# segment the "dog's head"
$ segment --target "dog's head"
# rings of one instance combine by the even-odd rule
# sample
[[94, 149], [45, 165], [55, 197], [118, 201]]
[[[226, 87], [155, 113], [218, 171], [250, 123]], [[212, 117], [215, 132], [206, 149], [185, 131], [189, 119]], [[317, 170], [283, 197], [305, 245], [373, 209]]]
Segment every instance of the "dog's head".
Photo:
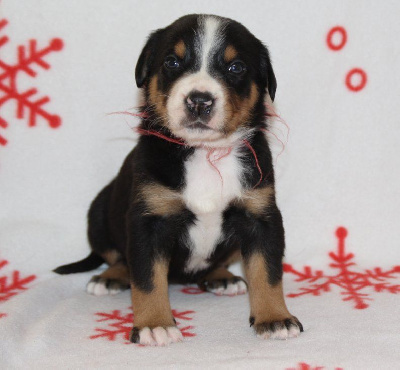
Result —
[[166, 28], [157, 30], [151, 34], [139, 58], [135, 71], [137, 87], [145, 87], [147, 109], [156, 115], [161, 125], [165, 126], [175, 135], [190, 145], [226, 146], [242, 136], [255, 125], [253, 118], [257, 112], [264, 112], [263, 104], [267, 89], [273, 101], [277, 84], [266, 47], [241, 24], [232, 20], [211, 15], [189, 15], [179, 19]]

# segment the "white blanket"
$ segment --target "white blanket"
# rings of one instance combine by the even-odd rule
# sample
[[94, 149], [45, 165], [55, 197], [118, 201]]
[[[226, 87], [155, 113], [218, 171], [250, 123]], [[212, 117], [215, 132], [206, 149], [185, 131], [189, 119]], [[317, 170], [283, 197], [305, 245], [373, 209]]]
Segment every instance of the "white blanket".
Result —
[[[399, 345], [400, 241], [400, 150], [400, 45], [399, 1], [261, 1], [200, 2], [109, 0], [2, 0], [0, 8], [0, 368], [164, 368], [363, 369], [394, 369], [400, 367]], [[59, 277], [50, 271], [58, 265], [84, 258], [89, 250], [85, 232], [87, 208], [95, 195], [117, 172], [123, 159], [135, 144], [136, 135], [131, 129], [139, 122], [133, 117], [106, 114], [138, 106], [138, 92], [134, 80], [134, 66], [149, 31], [166, 26], [181, 15], [198, 12], [219, 14], [240, 21], [269, 46], [278, 83], [275, 110], [287, 124], [276, 118], [269, 139], [275, 154], [278, 202], [284, 218], [287, 246], [284, 282], [289, 310], [301, 320], [305, 330], [300, 337], [286, 341], [258, 340], [248, 324], [249, 309], [248, 296], [220, 297], [198, 291], [196, 287], [170, 286], [170, 295], [175, 317], [184, 335], [184, 342], [165, 348], [147, 348], [128, 343], [127, 338], [133, 319], [128, 291], [115, 296], [94, 297], [84, 293], [86, 283], [95, 272]]]

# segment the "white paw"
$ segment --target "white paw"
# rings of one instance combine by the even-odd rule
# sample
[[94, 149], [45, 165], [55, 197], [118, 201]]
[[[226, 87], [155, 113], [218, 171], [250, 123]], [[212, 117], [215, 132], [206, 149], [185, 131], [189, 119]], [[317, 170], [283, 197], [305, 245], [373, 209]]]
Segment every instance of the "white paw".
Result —
[[277, 329], [277, 330], [273, 332], [267, 332], [257, 335], [259, 339], [275, 339], [284, 340], [289, 338], [288, 331], [286, 328]]
[[139, 332], [139, 337], [140, 339], [139, 344], [145, 345], [148, 346], [153, 346], [157, 345], [157, 343], [154, 339], [150, 328], [146, 327]]
[[93, 276], [87, 285], [86, 290], [89, 294], [97, 296], [108, 295], [114, 295], [126, 289], [127, 287], [120, 283], [114, 280], [105, 279], [98, 276]]
[[87, 285], [86, 290], [89, 294], [97, 296], [105, 295], [109, 294], [108, 290], [104, 284], [100, 282], [98, 282], [90, 281]]
[[283, 321], [279, 321], [270, 323], [259, 324], [254, 327], [257, 333], [257, 337], [261, 339], [274, 339], [285, 340], [291, 338], [298, 337], [303, 329], [301, 324], [298, 320], [293, 318], [294, 319], [287, 319]]
[[210, 286], [208, 290], [209, 291], [219, 296], [225, 295], [230, 296], [232, 296], [244, 294], [247, 292], [247, 287], [246, 283], [242, 280], [237, 280], [239, 281], [228, 282], [228, 284], [215, 287]]
[[168, 346], [169, 344], [183, 341], [183, 337], [181, 331], [176, 327], [169, 327], [165, 328], [161, 327], [158, 327], [151, 329], [149, 327], [145, 327], [139, 331], [139, 343], [143, 345], [152, 346]]
[[288, 331], [288, 338], [294, 338], [299, 336], [301, 331], [300, 331], [299, 327], [295, 326], [292, 326]]

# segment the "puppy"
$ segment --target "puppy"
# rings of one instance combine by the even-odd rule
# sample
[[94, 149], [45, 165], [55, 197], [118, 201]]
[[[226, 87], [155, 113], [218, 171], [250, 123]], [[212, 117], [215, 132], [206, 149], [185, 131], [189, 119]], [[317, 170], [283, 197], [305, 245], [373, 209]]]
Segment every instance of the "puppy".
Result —
[[[145, 103], [142, 109], [142, 119], [138, 130], [141, 135], [136, 146], [126, 158], [117, 177], [100, 192], [91, 205], [88, 216], [88, 236], [92, 251], [87, 259], [55, 269], [59, 274], [88, 271], [107, 261], [109, 268], [88, 283], [87, 291], [93, 295], [113, 294], [130, 287], [135, 321], [130, 337], [132, 342], [148, 345], [164, 345], [182, 340], [182, 336], [174, 321], [168, 297], [168, 282], [197, 283], [204, 290], [218, 294], [244, 294], [248, 288], [251, 306], [250, 324], [260, 338], [284, 339], [297, 336], [303, 329], [298, 319], [290, 314], [285, 304], [282, 288], [282, 261], [284, 250], [284, 231], [281, 214], [275, 201], [272, 159], [265, 133], [267, 127], [266, 94], [274, 101], [277, 84], [266, 47], [241, 24], [229, 19], [211, 15], [188, 15], [151, 34], [138, 60], [135, 73], [137, 86], [144, 89]], [[229, 272], [226, 267], [238, 256], [243, 259], [247, 282]]]

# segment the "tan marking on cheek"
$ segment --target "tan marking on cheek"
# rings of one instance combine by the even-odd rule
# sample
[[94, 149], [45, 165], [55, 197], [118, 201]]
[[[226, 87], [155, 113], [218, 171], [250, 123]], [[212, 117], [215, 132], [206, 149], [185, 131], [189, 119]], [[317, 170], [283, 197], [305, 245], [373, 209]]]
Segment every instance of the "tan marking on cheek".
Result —
[[162, 327], [175, 326], [169, 300], [168, 291], [168, 282], [167, 278], [168, 272], [168, 263], [165, 261], [156, 261], [153, 266], [153, 283], [154, 289], [150, 292], [144, 292], [136, 287], [134, 283], [131, 282], [131, 290], [132, 306], [134, 314], [134, 326], [139, 328], [148, 327], [152, 328], [160, 326]]
[[114, 250], [109, 250], [111, 251], [107, 251], [101, 254], [101, 257], [105, 260], [107, 264], [112, 265], [113, 265], [120, 259], [121, 255], [118, 251]]
[[282, 284], [281, 280], [277, 285], [272, 285], [269, 283], [267, 267], [265, 259], [263, 255], [259, 253], [254, 253], [245, 262], [244, 266], [248, 284], [251, 310], [251, 314], [255, 319], [255, 324], [282, 320], [291, 316], [286, 306], [283, 294]]
[[258, 89], [254, 81], [251, 85], [249, 98], [241, 99], [232, 89], [225, 92], [227, 99], [225, 106], [225, 113], [226, 119], [225, 130], [227, 134], [233, 133], [241, 126], [245, 126], [251, 118], [251, 112], [255, 105], [259, 97]]
[[179, 192], [170, 189], [164, 186], [157, 184], [150, 184], [142, 187], [140, 191], [141, 199], [143, 199], [147, 207], [147, 214], [163, 216], [167, 216], [179, 213], [186, 207]]
[[251, 213], [255, 215], [266, 215], [269, 207], [274, 202], [274, 198], [275, 192], [273, 186], [267, 186], [262, 188], [252, 189], [245, 191], [242, 197], [237, 200], [237, 204], [245, 208]]
[[186, 47], [182, 39], [175, 45], [174, 49], [175, 53], [179, 58], [183, 59], [185, 55], [186, 51]]
[[150, 81], [149, 86], [148, 93], [149, 99], [149, 103], [154, 106], [156, 111], [160, 117], [165, 118], [167, 117], [166, 100], [165, 94], [162, 93], [158, 88], [158, 78], [157, 76], [153, 76]]
[[237, 56], [238, 55], [237, 51], [232, 45], [228, 45], [225, 50], [224, 54], [224, 58], [225, 62], [229, 63], [230, 62], [234, 60]]

